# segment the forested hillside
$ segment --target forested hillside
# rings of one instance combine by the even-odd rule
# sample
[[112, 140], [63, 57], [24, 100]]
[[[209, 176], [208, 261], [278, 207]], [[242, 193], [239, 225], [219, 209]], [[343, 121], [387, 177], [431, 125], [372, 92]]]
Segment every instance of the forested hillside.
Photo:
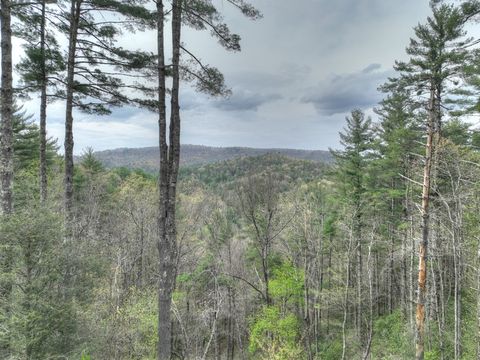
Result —
[[[321, 162], [332, 162], [332, 156], [328, 151], [316, 150], [274, 149], [260, 149], [236, 147], [231, 147], [225, 148], [194, 145], [182, 145], [182, 150], [180, 158], [181, 165], [200, 165], [243, 157], [257, 156], [267, 154], [278, 154], [293, 158]], [[95, 152], [95, 157], [102, 162], [102, 164], [108, 168], [121, 167], [126, 167], [132, 169], [141, 168], [148, 172], [157, 173], [159, 169], [158, 152], [158, 147], [151, 147], [149, 148], [140, 148], [134, 149], [130, 148], [109, 150]]]
[[[458, 360], [480, 359], [480, 130], [477, 123], [480, 106], [480, 42], [475, 31], [480, 19], [480, 1], [430, 1], [429, 17], [415, 27], [402, 60], [395, 61], [392, 71], [381, 76], [380, 101], [369, 107], [365, 98], [353, 99], [350, 88], [319, 98], [303, 96], [297, 101], [309, 107], [306, 117], [342, 110], [344, 103], [359, 105], [346, 114], [337, 147], [328, 152], [281, 149], [223, 148], [181, 145], [182, 119], [188, 111], [180, 108], [190, 90], [218, 99], [214, 111], [259, 113], [263, 122], [266, 109], [281, 119], [288, 96], [245, 93], [239, 102], [217, 68], [205, 63], [188, 48], [197, 31], [208, 30], [220, 49], [240, 52], [240, 37], [223, 21], [236, 15], [260, 21], [263, 13], [245, 0], [212, 1], [206, 0], [139, 1], [93, 0], [13, 2], [1, 0], [0, 273], [0, 359], [13, 360], [75, 359], [88, 360], [258, 359], [263, 360], [371, 360], [375, 359]], [[95, 153], [91, 148], [74, 162], [74, 133], [83, 127], [73, 125], [80, 114], [109, 116], [114, 106], [151, 110], [158, 126], [158, 148], [128, 149]], [[47, 111], [54, 102], [64, 104], [64, 149], [47, 134]], [[141, 33], [157, 46], [155, 52], [120, 47], [126, 37]], [[370, 73], [379, 67], [372, 63], [359, 74], [333, 77], [333, 85]], [[26, 98], [39, 95], [38, 114], [28, 114]], [[270, 79], [272, 88], [295, 82], [290, 76], [280, 82], [256, 74], [257, 83]], [[22, 42], [21, 58], [12, 56], [12, 36]], [[289, 64], [288, 75], [295, 72], [304, 88], [302, 73], [316, 74]], [[296, 124], [285, 129], [278, 123], [286, 138], [298, 136]], [[299, 22], [288, 3], [288, 20]], [[200, 102], [187, 104], [208, 114]], [[300, 21], [308, 20], [309, 7]], [[264, 131], [261, 120], [255, 131]], [[262, 108], [261, 101], [275, 101]], [[310, 118], [303, 125], [316, 122]]]

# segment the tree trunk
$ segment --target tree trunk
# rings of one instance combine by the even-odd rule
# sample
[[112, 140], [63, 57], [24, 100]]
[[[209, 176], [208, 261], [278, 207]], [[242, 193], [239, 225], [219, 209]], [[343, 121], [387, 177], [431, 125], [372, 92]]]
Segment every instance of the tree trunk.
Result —
[[363, 269], [362, 250], [361, 229], [360, 204], [357, 204], [356, 208], [357, 206], [354, 228], [354, 235], [356, 242], [356, 277], [356, 296], [357, 306], [356, 310], [357, 316], [357, 335], [359, 340], [362, 347], [365, 345], [365, 336], [363, 322], [363, 294], [362, 290], [363, 286]]
[[454, 224], [453, 234], [453, 238], [454, 270], [454, 313], [455, 323], [454, 327], [455, 331], [454, 339], [455, 349], [455, 360], [460, 360], [462, 351], [461, 342], [461, 283], [462, 283], [460, 266], [461, 261], [458, 237], [459, 239], [459, 228]]
[[[478, 241], [477, 250], [477, 268], [476, 272], [477, 292], [477, 310], [476, 308], [477, 314], [477, 339], [480, 339], [480, 241]], [[480, 360], [480, 341], [477, 341], [477, 350], [476, 348], [477, 353], [476, 360]], [[478, 209], [478, 204], [477, 206], [477, 213], [478, 215], [480, 209]]]
[[159, 187], [159, 240], [158, 244], [159, 256], [159, 268], [160, 274], [158, 294], [158, 360], [170, 360], [171, 354], [171, 324], [170, 319], [171, 301], [171, 286], [169, 286], [170, 258], [170, 251], [167, 240], [166, 233], [167, 204], [168, 198], [168, 149], [166, 139], [166, 103], [165, 98], [166, 94], [165, 83], [164, 42], [164, 16], [163, 1], [157, 1], [157, 36], [158, 58], [158, 77], [159, 87], [158, 91], [159, 121], [159, 138], [160, 160]]
[[47, 180], [46, 147], [46, 125], [47, 93], [47, 80], [45, 52], [46, 45], [45, 41], [46, 27], [45, 23], [46, 19], [45, 15], [46, 5], [46, 1], [43, 0], [41, 6], [42, 6], [41, 15], [41, 23], [40, 36], [41, 70], [42, 80], [41, 86], [40, 107], [40, 160], [39, 168], [40, 186], [40, 197], [41, 203], [45, 203], [47, 196]]
[[[1, 0], [1, 11], [0, 15], [1, 27], [1, 115], [1, 135], [0, 139], [1, 153], [0, 173], [1, 179], [1, 214], [6, 215], [11, 213], [13, 208], [12, 199], [13, 157], [13, 100], [12, 77], [12, 49], [11, 38], [12, 34], [11, 27], [10, 0]], [[10, 321], [10, 298], [12, 290], [12, 285], [9, 280], [0, 290], [0, 299], [2, 299], [2, 311], [7, 321]], [[6, 338], [0, 341], [0, 356], [4, 358], [9, 358], [11, 350], [10, 338], [7, 334]], [[4, 272], [8, 274], [12, 268], [12, 256], [8, 247], [9, 246], [5, 246], [3, 264], [1, 264]]]
[[65, 191], [64, 196], [65, 216], [67, 229], [71, 224], [73, 213], [73, 174], [74, 170], [73, 155], [73, 149], [74, 145], [73, 136], [73, 107], [74, 85], [75, 61], [78, 30], [82, 0], [72, 0], [71, 5], [70, 22], [69, 45], [67, 65], [67, 78], [66, 101], [65, 136], [64, 144], [65, 152], [65, 168], [64, 181]]
[[159, 285], [158, 352], [158, 360], [170, 360], [172, 355], [172, 333], [170, 315], [172, 296], [175, 287], [177, 252], [175, 215], [176, 205], [176, 193], [180, 152], [180, 120], [179, 97], [179, 84], [180, 76], [179, 71], [182, 0], [174, 0], [172, 14], [172, 77], [171, 104], [171, 114], [169, 132], [169, 148], [166, 141], [165, 80], [164, 37], [163, 26], [164, 28], [163, 1], [157, 1], [157, 39], [158, 53], [159, 101], [160, 175], [159, 185], [160, 189], [159, 222], [159, 264], [160, 270]]
[[348, 246], [346, 264], [346, 281], [344, 293], [343, 304], [344, 310], [343, 314], [342, 329], [342, 355], [341, 360], [345, 360], [346, 356], [347, 349], [346, 332], [346, 328], [348, 309], [348, 302], [350, 282], [350, 266], [351, 262], [350, 258], [351, 254], [352, 240], [353, 235], [351, 235]]
[[424, 360], [425, 325], [425, 303], [426, 299], [427, 253], [427, 249], [429, 234], [429, 211], [430, 189], [430, 178], [432, 163], [433, 144], [435, 121], [435, 91], [433, 85], [430, 93], [429, 110], [427, 128], [427, 132], [426, 153], [424, 167], [421, 216], [422, 214], [422, 238], [419, 247], [418, 286], [416, 312], [416, 360]]
[[348, 258], [347, 263], [347, 275], [345, 288], [344, 293], [343, 305], [344, 307], [343, 315], [342, 328], [342, 355], [341, 359], [344, 360], [346, 355], [346, 349], [347, 345], [346, 338], [346, 326], [348, 310], [348, 306], [349, 286], [350, 286], [349, 281], [350, 265], [350, 261]]
[[11, 38], [12, 34], [11, 25], [11, 5], [10, 0], [1, 0], [1, 72], [2, 70], [1, 79], [1, 167], [0, 171], [1, 175], [1, 210], [3, 214], [10, 214], [12, 211], [12, 191], [13, 169], [13, 100], [12, 77], [12, 47]]
[[267, 238], [266, 241], [266, 245], [262, 246], [262, 252], [261, 256], [262, 260], [262, 270], [264, 279], [265, 295], [265, 300], [267, 305], [271, 305], [272, 303], [270, 295], [269, 286], [269, 279], [268, 262], [269, 248], [268, 250], [269, 245], [268, 244], [269, 240]]

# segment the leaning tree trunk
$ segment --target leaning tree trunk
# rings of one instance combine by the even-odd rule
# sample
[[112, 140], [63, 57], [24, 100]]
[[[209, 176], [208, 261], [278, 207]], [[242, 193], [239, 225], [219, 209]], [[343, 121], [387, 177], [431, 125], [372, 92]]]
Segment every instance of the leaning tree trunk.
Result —
[[41, 78], [40, 115], [40, 162], [39, 166], [40, 188], [40, 199], [42, 203], [45, 203], [47, 196], [47, 182], [46, 137], [46, 125], [47, 93], [47, 80], [45, 52], [46, 44], [45, 33], [46, 35], [46, 19], [45, 15], [46, 7], [46, 1], [43, 0], [41, 6], [40, 50], [41, 58], [41, 72], [42, 80]]
[[73, 174], [74, 170], [73, 155], [73, 149], [74, 145], [73, 136], [73, 108], [74, 86], [75, 59], [77, 44], [78, 29], [80, 18], [81, 0], [72, 0], [71, 4], [68, 57], [67, 66], [66, 110], [65, 129], [65, 138], [64, 142], [65, 154], [65, 167], [64, 180], [65, 192], [64, 194], [65, 216], [68, 227], [72, 221], [73, 203]]
[[433, 144], [435, 121], [436, 117], [435, 114], [436, 110], [435, 103], [435, 90], [432, 83], [430, 94], [428, 114], [426, 152], [424, 167], [421, 216], [422, 216], [422, 238], [419, 246], [418, 285], [416, 312], [416, 360], [424, 360], [425, 324], [426, 283], [427, 269], [426, 259], [427, 255], [427, 247], [429, 235], [429, 213], [430, 187], [430, 179], [432, 164]]

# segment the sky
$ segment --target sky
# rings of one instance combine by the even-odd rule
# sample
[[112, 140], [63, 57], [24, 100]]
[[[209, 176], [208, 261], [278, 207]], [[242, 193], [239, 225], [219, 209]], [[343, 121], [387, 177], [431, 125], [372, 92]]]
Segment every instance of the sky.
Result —
[[[182, 143], [215, 146], [240, 146], [269, 148], [326, 149], [339, 147], [339, 132], [344, 126], [345, 118], [352, 109], [359, 108], [373, 115], [372, 109], [383, 96], [376, 90], [393, 72], [394, 60], [406, 59], [405, 50], [416, 24], [424, 22], [429, 13], [428, 0], [287, 0], [251, 0], [262, 13], [264, 18], [256, 21], [248, 20], [225, 0], [212, 0], [222, 12], [231, 30], [241, 36], [242, 51], [238, 53], [226, 52], [208, 32], [183, 29], [183, 44], [203, 61], [221, 70], [232, 93], [229, 98], [213, 98], [195, 92], [186, 82], [181, 85]], [[131, 147], [154, 146], [158, 144], [157, 116], [153, 113], [131, 107], [114, 110], [110, 116], [94, 116], [78, 113], [74, 116], [75, 154], [81, 154], [88, 147], [98, 150]], [[65, 108], [63, 103], [52, 103], [48, 109], [48, 134], [58, 139], [59, 144], [63, 144]], [[153, 32], [125, 34], [121, 41], [122, 47], [155, 51], [156, 38]], [[33, 99], [25, 105], [26, 110], [37, 118], [39, 100]], [[22, 56], [18, 41], [14, 48], [14, 60]]]

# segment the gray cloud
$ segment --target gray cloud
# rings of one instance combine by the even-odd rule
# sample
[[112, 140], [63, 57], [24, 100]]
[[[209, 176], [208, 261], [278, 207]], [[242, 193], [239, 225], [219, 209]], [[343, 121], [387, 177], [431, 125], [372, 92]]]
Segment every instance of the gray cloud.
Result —
[[370, 65], [358, 72], [340, 75], [335, 75], [328, 80], [319, 84], [319, 86], [308, 89], [307, 94], [300, 99], [305, 103], [312, 103], [320, 114], [329, 115], [348, 112], [354, 108], [366, 109], [375, 105], [381, 100], [382, 96], [377, 89], [391, 74], [391, 71], [381, 70], [381, 65], [375, 63]]
[[380, 69], [382, 64], [374, 63], [369, 65], [361, 71], [365, 74], [371, 73], [375, 71]]
[[262, 94], [253, 92], [246, 90], [238, 89], [233, 91], [232, 95], [228, 98], [215, 101], [211, 104], [216, 108], [227, 111], [257, 111], [260, 106], [273, 101], [281, 99], [283, 97], [279, 94]]

